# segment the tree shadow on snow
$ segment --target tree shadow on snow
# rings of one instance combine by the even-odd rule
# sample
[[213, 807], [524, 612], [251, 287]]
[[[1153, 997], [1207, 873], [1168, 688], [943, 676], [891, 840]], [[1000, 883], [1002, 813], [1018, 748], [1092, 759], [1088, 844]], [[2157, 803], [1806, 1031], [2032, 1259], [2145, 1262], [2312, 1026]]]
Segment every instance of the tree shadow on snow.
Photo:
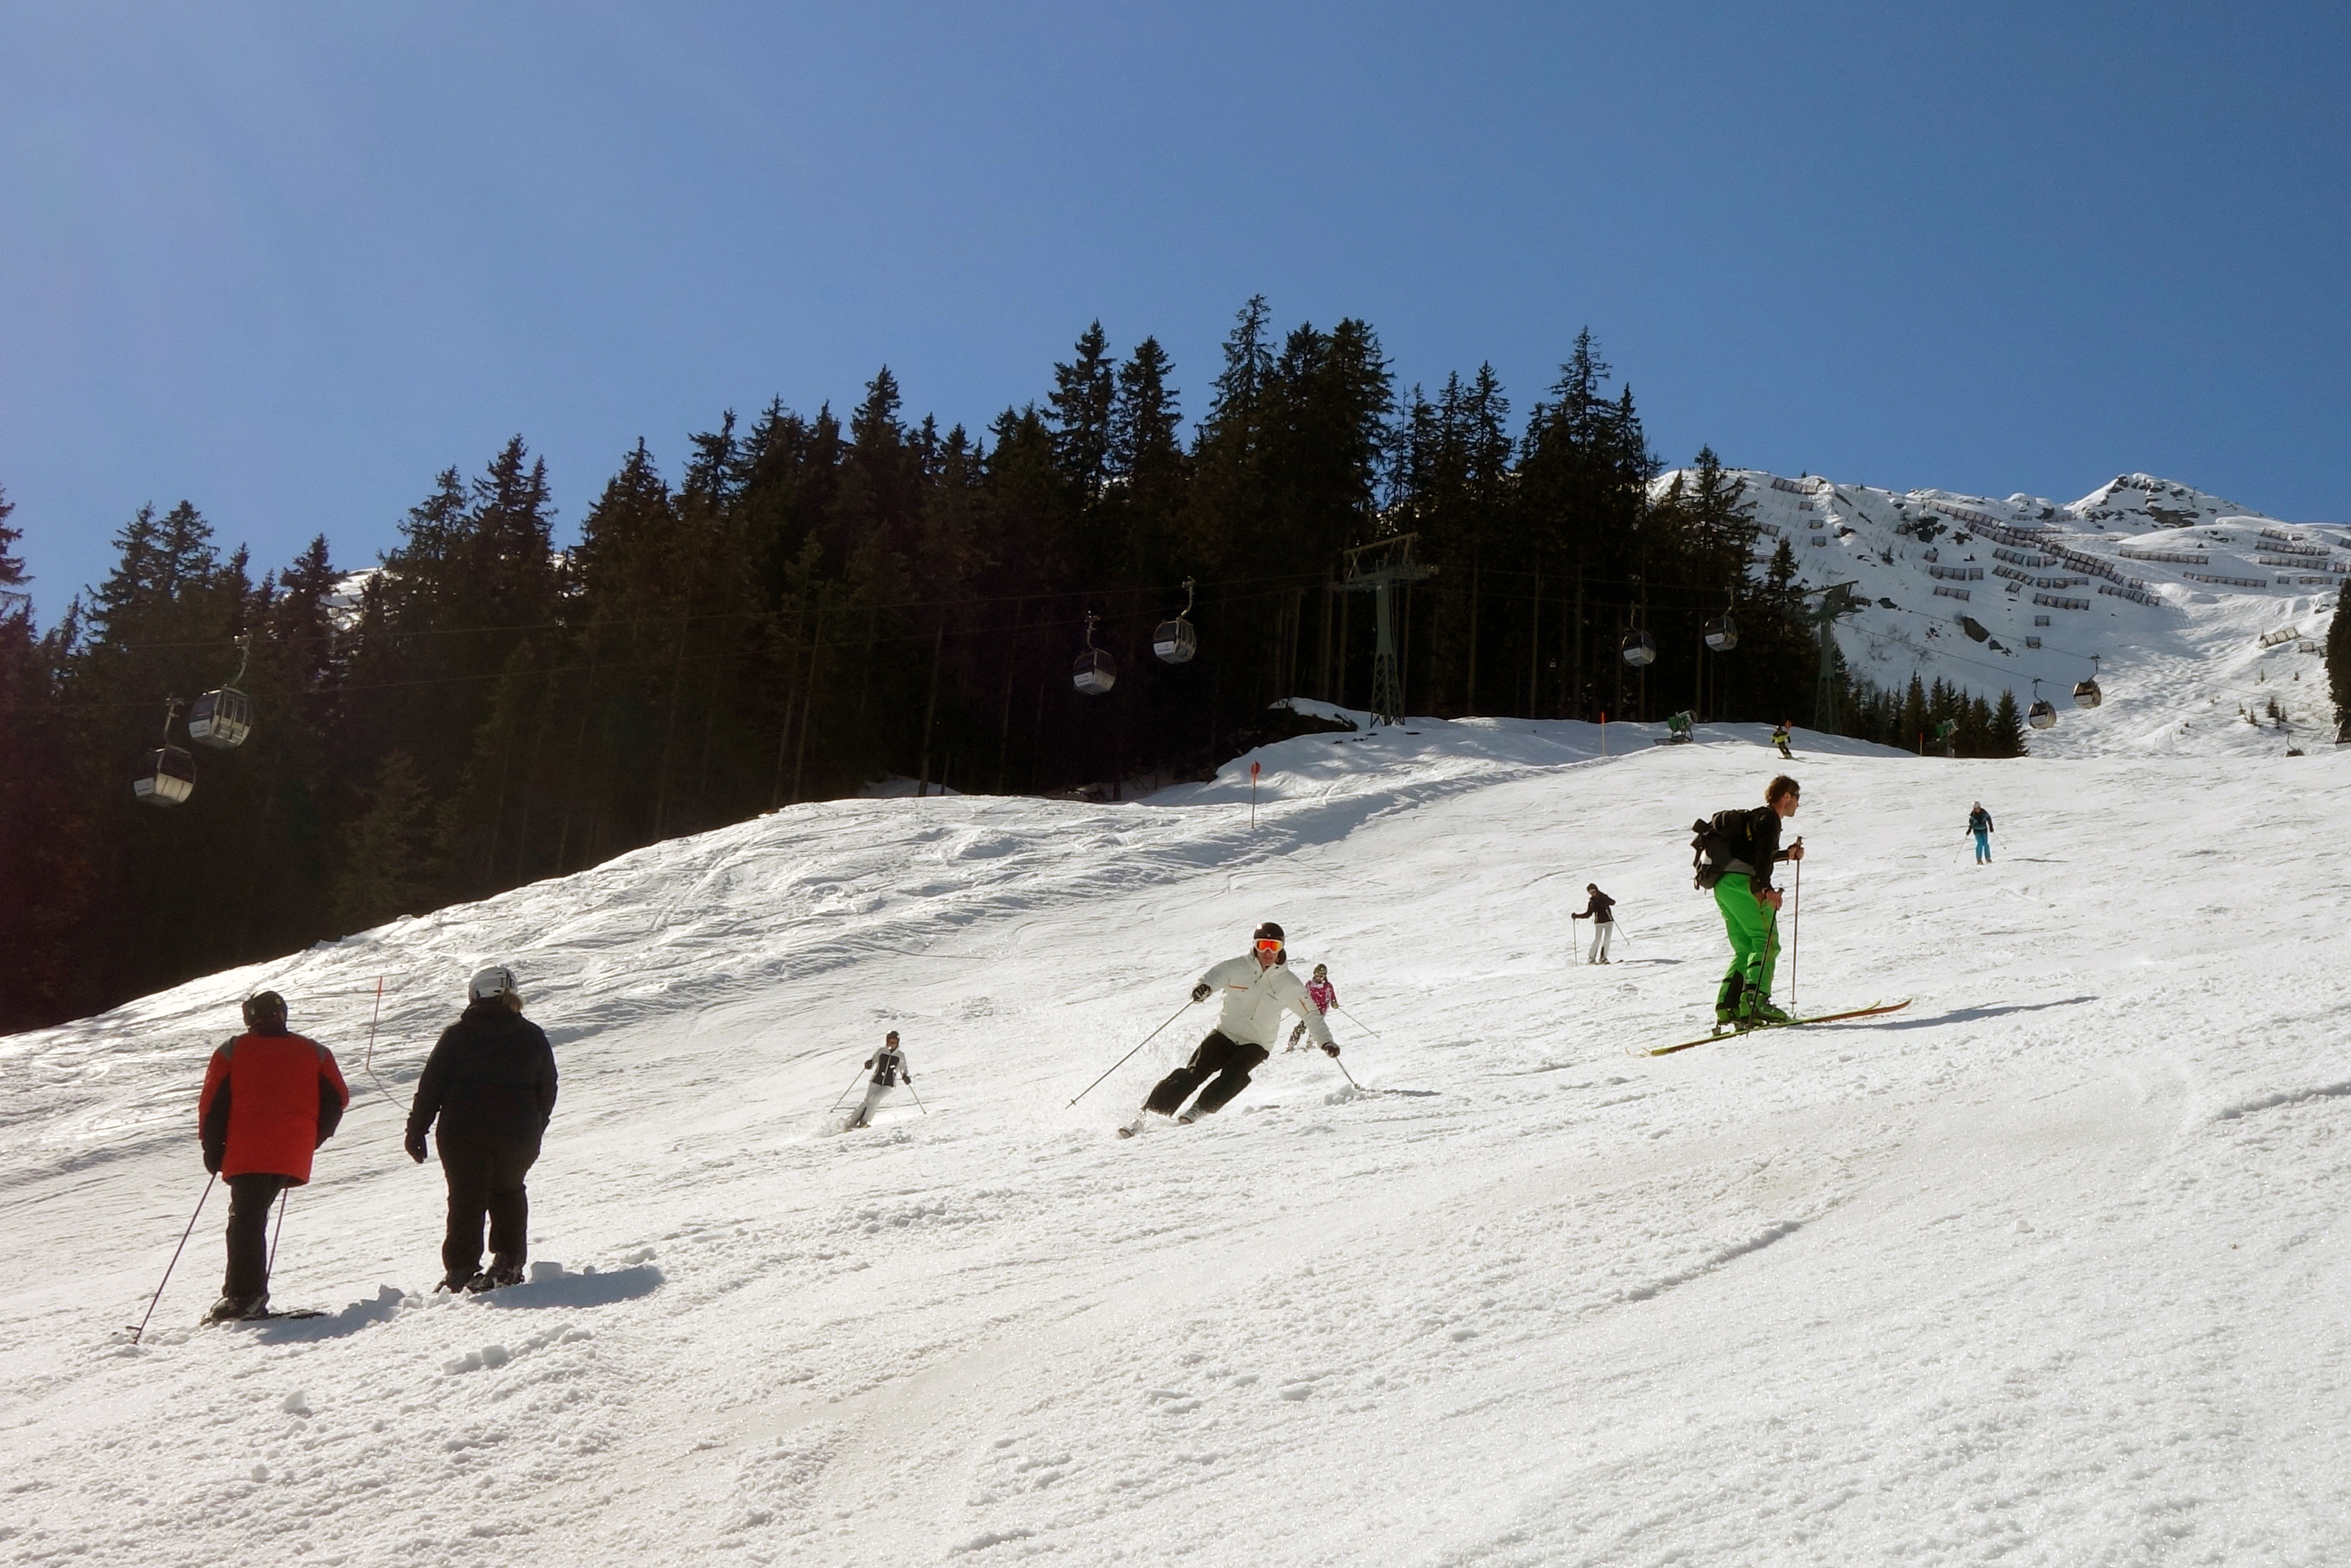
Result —
[[2016, 1014], [2094, 1002], [2103, 998], [2095, 996], [2085, 995], [2040, 1003], [1959, 1009], [1930, 1017], [1901, 1018], [1886, 1020], [1877, 1027], [1887, 1030], [1915, 1030], [1961, 1022], [1977, 1021]]

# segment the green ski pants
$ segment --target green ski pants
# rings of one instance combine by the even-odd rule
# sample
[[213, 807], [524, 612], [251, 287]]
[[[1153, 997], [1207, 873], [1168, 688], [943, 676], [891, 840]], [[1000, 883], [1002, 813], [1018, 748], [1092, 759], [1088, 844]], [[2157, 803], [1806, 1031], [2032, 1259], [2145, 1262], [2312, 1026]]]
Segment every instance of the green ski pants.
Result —
[[1723, 916], [1733, 956], [1718, 993], [1717, 1009], [1742, 1011], [1770, 998], [1780, 948], [1775, 910], [1756, 901], [1748, 873], [1726, 873], [1713, 890], [1718, 907]]

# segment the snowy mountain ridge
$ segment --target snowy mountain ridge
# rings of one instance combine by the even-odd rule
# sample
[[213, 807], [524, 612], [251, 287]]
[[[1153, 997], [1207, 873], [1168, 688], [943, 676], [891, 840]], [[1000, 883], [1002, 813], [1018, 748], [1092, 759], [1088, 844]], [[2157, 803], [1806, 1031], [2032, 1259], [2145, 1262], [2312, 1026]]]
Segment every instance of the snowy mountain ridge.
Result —
[[[2143, 474], [2125, 474], [2071, 504], [2020, 494], [1999, 499], [1928, 488], [1900, 493], [1823, 478], [1735, 470], [1758, 527], [1758, 568], [1786, 542], [1807, 587], [1850, 581], [1860, 609], [1836, 624], [1838, 644], [1855, 677], [1899, 693], [1914, 674], [1987, 696], [2014, 690], [2022, 706], [2038, 695], [2058, 707], [2060, 723], [2032, 738], [2038, 755], [2273, 753], [2333, 739], [2332, 710], [2321, 650], [2351, 563], [2351, 524], [2287, 524], [2179, 483]], [[2094, 674], [2105, 699], [2095, 710], [2076, 706], [2072, 694]]]

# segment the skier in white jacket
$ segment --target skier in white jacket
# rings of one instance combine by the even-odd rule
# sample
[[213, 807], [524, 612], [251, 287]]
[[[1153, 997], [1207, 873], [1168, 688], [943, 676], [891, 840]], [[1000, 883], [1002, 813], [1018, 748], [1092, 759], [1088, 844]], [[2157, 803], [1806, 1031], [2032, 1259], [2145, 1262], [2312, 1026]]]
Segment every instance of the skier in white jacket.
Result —
[[[1255, 1067], [1268, 1060], [1285, 1010], [1297, 1014], [1315, 1044], [1334, 1058], [1340, 1053], [1322, 1012], [1310, 997], [1305, 984], [1285, 967], [1285, 938], [1280, 925], [1268, 921], [1256, 929], [1251, 953], [1215, 966], [1201, 976], [1191, 995], [1196, 1003], [1221, 991], [1222, 1009], [1217, 1027], [1204, 1038], [1187, 1063], [1168, 1074], [1154, 1088], [1135, 1119], [1119, 1130], [1125, 1136], [1141, 1130], [1149, 1115], [1173, 1116], [1185, 1124], [1217, 1112], [1248, 1085]], [[1196, 1089], [1201, 1092], [1188, 1109], [1182, 1109]]]

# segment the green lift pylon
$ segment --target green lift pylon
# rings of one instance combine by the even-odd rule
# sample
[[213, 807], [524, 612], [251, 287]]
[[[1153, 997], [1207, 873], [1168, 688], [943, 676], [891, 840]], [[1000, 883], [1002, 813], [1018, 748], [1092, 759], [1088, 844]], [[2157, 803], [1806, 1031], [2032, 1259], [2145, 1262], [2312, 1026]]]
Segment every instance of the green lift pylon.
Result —
[[1855, 612], [1862, 607], [1849, 597], [1848, 591], [1856, 585], [1853, 580], [1803, 592], [1803, 599], [1820, 598], [1819, 607], [1802, 611], [1802, 618], [1816, 629], [1821, 643], [1821, 661], [1816, 683], [1813, 728], [1822, 733], [1834, 733], [1838, 719], [1834, 659], [1834, 624], [1840, 617]]
[[1340, 591], [1373, 592], [1375, 607], [1376, 642], [1370, 708], [1376, 721], [1394, 725], [1402, 721], [1403, 693], [1395, 638], [1392, 591], [1395, 586], [1435, 576], [1437, 568], [1411, 561], [1411, 553], [1417, 533], [1405, 533], [1343, 552], [1346, 566]]

